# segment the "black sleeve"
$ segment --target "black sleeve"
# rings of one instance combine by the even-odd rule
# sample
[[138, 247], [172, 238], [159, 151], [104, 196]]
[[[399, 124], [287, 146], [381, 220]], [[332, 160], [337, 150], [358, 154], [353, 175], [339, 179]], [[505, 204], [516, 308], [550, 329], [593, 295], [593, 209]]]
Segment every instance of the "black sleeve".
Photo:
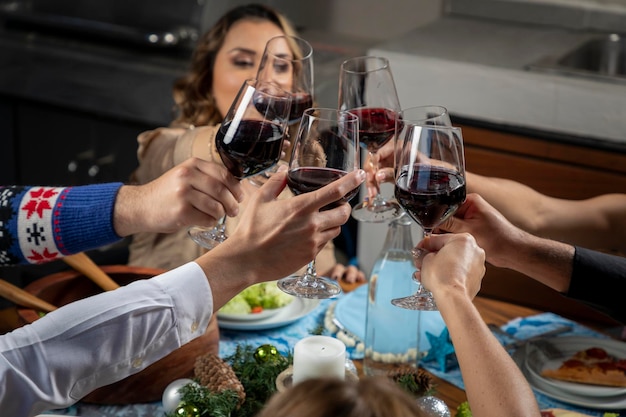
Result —
[[570, 286], [566, 296], [581, 301], [607, 314], [622, 323], [626, 323], [626, 258], [595, 251], [575, 246], [575, 252]]

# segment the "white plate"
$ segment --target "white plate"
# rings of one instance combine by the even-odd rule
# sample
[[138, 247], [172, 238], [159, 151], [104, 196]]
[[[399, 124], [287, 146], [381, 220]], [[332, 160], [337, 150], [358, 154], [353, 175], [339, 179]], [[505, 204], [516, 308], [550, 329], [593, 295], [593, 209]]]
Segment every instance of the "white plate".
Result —
[[224, 329], [252, 331], [250, 330], [264, 330], [283, 326], [290, 324], [311, 313], [319, 304], [321, 300], [315, 299], [296, 298], [293, 302], [286, 306], [278, 313], [270, 317], [261, 320], [247, 321], [222, 319], [218, 318], [218, 326]]
[[626, 344], [621, 342], [609, 339], [570, 337], [565, 337], [561, 338], [554, 338], [549, 341], [563, 353], [563, 357], [551, 359], [545, 358], [541, 353], [535, 350], [529, 350], [526, 360], [525, 365], [535, 378], [540, 379], [546, 384], [572, 394], [594, 397], [603, 397], [621, 395], [626, 395], [626, 387], [612, 387], [588, 384], [563, 381], [542, 376], [541, 372], [546, 369], [557, 369], [564, 361], [568, 359], [577, 352], [593, 347], [600, 347], [606, 350], [611, 355], [621, 358], [626, 358]]
[[[608, 410], [620, 410], [626, 408], [626, 394], [608, 395], [601, 389], [610, 387], [601, 387], [582, 384], [573, 384], [551, 380], [537, 375], [537, 371], [531, 371], [527, 364], [527, 349], [519, 349], [514, 353], [513, 358], [521, 369], [529, 383], [534, 389], [543, 394], [566, 403], [595, 409]], [[574, 353], [580, 350], [595, 346], [604, 348], [608, 353], [622, 358], [626, 357], [626, 344], [616, 340], [584, 337], [557, 337], [549, 340], [566, 354], [569, 352]], [[576, 393], [566, 390], [568, 389], [577, 389]], [[573, 388], [568, 385], [579, 385]], [[603, 394], [598, 396], [598, 390]]]
[[557, 369], [564, 361], [568, 359], [577, 352], [593, 347], [603, 347], [608, 353], [621, 358], [626, 358], [626, 344], [617, 341], [591, 338], [555, 338], [550, 342], [563, 352], [563, 356], [558, 358], [550, 359], [544, 357], [539, 351], [530, 349], [526, 358], [525, 366], [534, 377], [541, 380], [547, 385], [552, 386], [562, 391], [577, 395], [582, 395], [592, 397], [605, 397], [621, 395], [626, 395], [626, 387], [613, 387], [563, 381], [542, 376], [541, 372], [546, 369]]
[[295, 300], [286, 305], [286, 306], [274, 309], [265, 309], [258, 313], [237, 314], [229, 313], [225, 313], [218, 311], [217, 316], [218, 320], [239, 321], [256, 321], [266, 319], [275, 315], [287, 308], [292, 304]]

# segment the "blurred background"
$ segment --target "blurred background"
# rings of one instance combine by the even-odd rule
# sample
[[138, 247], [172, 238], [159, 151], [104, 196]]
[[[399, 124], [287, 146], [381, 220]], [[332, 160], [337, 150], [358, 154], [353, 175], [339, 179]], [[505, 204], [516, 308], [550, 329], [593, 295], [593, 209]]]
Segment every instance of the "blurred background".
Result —
[[[339, 66], [347, 57], [369, 54], [389, 57], [402, 107], [436, 103], [448, 108], [455, 124], [463, 127], [468, 171], [516, 179], [552, 196], [582, 198], [609, 192], [626, 192], [626, 49], [622, 35], [626, 36], [626, 1], [608, 0], [318, 0], [305, 2], [288, 0], [258, 0], [285, 13], [314, 48], [316, 99], [320, 106], [336, 106]], [[80, 184], [109, 181], [126, 181], [136, 165], [136, 134], [169, 123], [172, 117], [171, 83], [185, 72], [195, 40], [228, 9], [250, 1], [216, 0], [0, 0], [0, 129], [3, 144], [0, 154], [0, 184]], [[482, 291], [484, 295], [511, 300], [599, 320], [603, 318], [521, 276], [490, 268]], [[381, 247], [386, 224], [350, 224], [348, 240], [339, 245], [341, 255], [354, 260], [368, 273]], [[124, 244], [93, 255], [100, 264], [124, 262]], [[25, 269], [37, 276], [42, 268], [1, 268], [0, 276], [22, 283]], [[420, 230], [415, 229], [415, 242], [420, 238]], [[391, 195], [391, 187], [384, 187], [383, 192]]]

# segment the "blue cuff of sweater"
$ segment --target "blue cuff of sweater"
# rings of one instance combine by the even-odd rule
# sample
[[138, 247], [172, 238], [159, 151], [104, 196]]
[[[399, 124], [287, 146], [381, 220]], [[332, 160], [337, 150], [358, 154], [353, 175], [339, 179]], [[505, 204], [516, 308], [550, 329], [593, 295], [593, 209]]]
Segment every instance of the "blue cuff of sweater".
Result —
[[54, 238], [58, 248], [65, 255], [84, 251], [113, 243], [120, 240], [113, 227], [113, 213], [116, 196], [123, 183], [107, 183], [67, 188], [57, 205], [54, 233]]

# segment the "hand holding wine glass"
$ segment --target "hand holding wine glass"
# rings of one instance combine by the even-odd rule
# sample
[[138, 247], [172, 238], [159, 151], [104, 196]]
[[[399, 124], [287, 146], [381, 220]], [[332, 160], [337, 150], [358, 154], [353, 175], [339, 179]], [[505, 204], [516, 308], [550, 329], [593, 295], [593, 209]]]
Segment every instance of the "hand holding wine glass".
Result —
[[[288, 171], [287, 184], [295, 195], [315, 191], [359, 168], [358, 117], [348, 112], [342, 112], [335, 109], [311, 108], [304, 112], [294, 143]], [[341, 286], [332, 278], [318, 276], [315, 269], [315, 260], [311, 260], [304, 274], [287, 277], [278, 281], [279, 288], [290, 295], [306, 298], [329, 298], [341, 293]], [[341, 199], [320, 209], [329, 209], [348, 201], [357, 194], [357, 187]]]
[[[462, 134], [460, 128], [414, 124], [403, 118], [402, 125], [398, 130], [397, 162], [395, 186], [395, 196], [406, 212], [422, 227], [425, 237], [429, 236], [435, 228], [456, 211], [466, 198], [465, 167]], [[431, 293], [422, 285], [416, 294], [392, 300], [392, 304], [405, 309], [422, 310], [436, 310], [437, 308]], [[415, 252], [414, 256], [421, 256], [420, 252]]]
[[[360, 131], [359, 136], [360, 143], [368, 150], [372, 171], [376, 172], [378, 168], [377, 151], [395, 137], [396, 120], [400, 107], [395, 85], [388, 60], [381, 57], [365, 56], [350, 59], [342, 62], [339, 83], [339, 109], [349, 111], [359, 116]], [[381, 222], [395, 219], [402, 215], [402, 210], [397, 202], [385, 200], [380, 194], [380, 189], [376, 183], [376, 196], [372, 199], [368, 198], [354, 207], [352, 216], [359, 221], [374, 222]]]
[[[283, 90], [276, 84], [269, 82], [262, 82], [252, 79], [244, 82], [221, 125], [216, 134], [216, 148], [225, 166], [235, 178], [241, 179], [258, 174], [274, 166], [280, 158], [284, 136], [286, 131], [291, 105], [291, 95]], [[226, 216], [223, 216], [214, 228], [207, 228], [196, 226], [189, 229], [188, 233], [195, 242], [209, 250], [226, 239], [225, 226]]]

